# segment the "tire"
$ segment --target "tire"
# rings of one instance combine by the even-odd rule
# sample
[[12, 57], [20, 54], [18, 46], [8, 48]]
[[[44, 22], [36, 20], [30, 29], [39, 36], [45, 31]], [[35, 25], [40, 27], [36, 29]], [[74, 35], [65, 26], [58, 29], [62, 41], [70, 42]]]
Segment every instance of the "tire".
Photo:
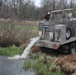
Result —
[[70, 49], [69, 53], [71, 54], [74, 54], [76, 51], [76, 44], [75, 43], [71, 43], [69, 46], [69, 51]]
[[72, 35], [71, 29], [70, 28], [66, 28], [66, 40], [70, 39], [70, 38]]
[[75, 36], [75, 29], [73, 28], [71, 29], [72, 35], [74, 38]]

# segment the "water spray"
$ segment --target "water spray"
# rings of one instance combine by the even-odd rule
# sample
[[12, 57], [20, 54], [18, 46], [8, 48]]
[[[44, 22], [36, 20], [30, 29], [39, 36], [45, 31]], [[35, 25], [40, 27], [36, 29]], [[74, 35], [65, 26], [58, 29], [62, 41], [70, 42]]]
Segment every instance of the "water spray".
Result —
[[17, 55], [13, 57], [9, 57], [8, 59], [24, 59], [28, 57], [26, 56], [30, 53], [32, 46], [40, 39], [40, 35], [39, 37], [33, 38], [30, 43], [31, 44], [27, 44], [29, 45], [25, 48], [23, 53], [21, 54], [23, 55]]

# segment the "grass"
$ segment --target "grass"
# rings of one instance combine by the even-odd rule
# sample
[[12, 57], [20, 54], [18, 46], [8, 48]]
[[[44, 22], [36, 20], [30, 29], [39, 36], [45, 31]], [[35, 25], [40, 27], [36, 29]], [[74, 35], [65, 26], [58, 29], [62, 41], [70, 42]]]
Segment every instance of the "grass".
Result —
[[29, 59], [25, 60], [24, 67], [24, 69], [28, 69], [32, 70], [36, 72], [36, 75], [76, 75], [76, 68], [74, 72], [71, 68], [72, 67], [70, 67], [66, 65], [62, 65], [62, 67], [61, 67], [57, 65], [55, 65], [57, 64], [53, 62], [55, 58], [56, 60], [56, 57], [53, 57], [49, 55], [44, 54], [46, 53], [42, 53], [34, 54], [36, 53], [31, 53], [30, 55], [31, 59]]
[[41, 53], [37, 53], [39, 54], [32, 53], [31, 56], [32, 59], [25, 60], [24, 66], [25, 70], [27, 67], [27, 69], [31, 69], [35, 71], [37, 75], [66, 75], [60, 71], [60, 69], [56, 66], [57, 65], [50, 61], [51, 60], [55, 59], [49, 55], [48, 55]]
[[9, 47], [5, 47], [7, 48], [0, 47], [0, 55], [9, 56], [13, 56], [17, 54], [22, 54], [23, 52], [23, 50], [22, 49], [15, 46], [11, 46]]

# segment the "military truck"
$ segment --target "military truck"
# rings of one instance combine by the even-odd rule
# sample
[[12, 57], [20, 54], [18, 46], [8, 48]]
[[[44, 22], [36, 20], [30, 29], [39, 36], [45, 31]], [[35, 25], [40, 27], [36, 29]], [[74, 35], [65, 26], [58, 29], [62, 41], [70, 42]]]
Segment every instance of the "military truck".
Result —
[[40, 40], [35, 43], [36, 46], [39, 46], [43, 48], [49, 48], [55, 50], [53, 51], [59, 50], [57, 51], [63, 50], [69, 53], [75, 53], [76, 51], [76, 18], [73, 18], [72, 15], [74, 11], [73, 9], [64, 9], [62, 10], [56, 10], [51, 12], [51, 15], [49, 20], [44, 20], [40, 22], [39, 22], [38, 26], [39, 30], [39, 36], [41, 37]]

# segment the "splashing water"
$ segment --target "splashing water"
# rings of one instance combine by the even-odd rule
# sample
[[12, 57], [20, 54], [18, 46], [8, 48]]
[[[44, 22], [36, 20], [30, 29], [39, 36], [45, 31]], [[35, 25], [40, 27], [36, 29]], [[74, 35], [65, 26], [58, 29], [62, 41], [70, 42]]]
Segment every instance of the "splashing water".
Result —
[[25, 48], [23, 53], [20, 57], [20, 55], [17, 55], [13, 57], [9, 57], [8, 59], [20, 59], [27, 58], [27, 56], [30, 52], [32, 47], [40, 38], [41, 37], [35, 37], [37, 38], [33, 38], [29, 45]]

